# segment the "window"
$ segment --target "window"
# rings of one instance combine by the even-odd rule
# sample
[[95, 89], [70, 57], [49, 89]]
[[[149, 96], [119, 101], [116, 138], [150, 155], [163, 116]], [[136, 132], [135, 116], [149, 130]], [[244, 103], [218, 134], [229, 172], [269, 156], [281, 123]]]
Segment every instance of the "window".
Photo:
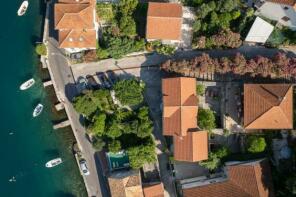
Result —
[[284, 10], [288, 10], [290, 8], [286, 6], [285, 5]]
[[282, 20], [286, 22], [290, 20], [290, 18], [286, 16], [285, 16], [281, 18], [283, 19]]

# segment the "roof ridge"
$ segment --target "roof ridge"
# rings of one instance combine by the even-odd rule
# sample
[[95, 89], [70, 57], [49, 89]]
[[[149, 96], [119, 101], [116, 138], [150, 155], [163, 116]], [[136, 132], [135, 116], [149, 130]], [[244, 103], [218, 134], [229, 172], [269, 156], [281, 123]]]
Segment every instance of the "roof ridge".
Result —
[[[253, 164], [252, 167], [252, 171], [254, 178], [255, 176], [256, 182], [256, 186], [258, 194], [259, 197], [260, 195], [258, 185], [256, 174], [254, 168]], [[230, 182], [241, 189], [246, 193], [252, 196], [252, 194], [251, 194], [247, 191], [241, 186], [237, 184], [235, 183], [237, 182], [235, 182], [230, 179], [229, 180]]]
[[[278, 100], [281, 99], [279, 104], [283, 101], [282, 97], [279, 96], [275, 94], [271, 91], [264, 87], [264, 85], [260, 85], [260, 86], [263, 90], [267, 92], [273, 96]], [[285, 96], [287, 93], [286, 91]], [[270, 103], [272, 102], [267, 101]]]
[[71, 29], [68, 33], [67, 35], [60, 44], [61, 46], [63, 42], [67, 39], [68, 39], [69, 35], [72, 33], [73, 29]]
[[[87, 9], [93, 6], [89, 3], [86, 3], [89, 5], [87, 6], [79, 12], [79, 16], [86, 25], [87, 25], [87, 23], [84, 18], [85, 17], [81, 17], [80, 14], [80, 13], [85, 11]], [[85, 5], [86, 5], [86, 4], [85, 3]], [[93, 17], [92, 18], [93, 20]]]

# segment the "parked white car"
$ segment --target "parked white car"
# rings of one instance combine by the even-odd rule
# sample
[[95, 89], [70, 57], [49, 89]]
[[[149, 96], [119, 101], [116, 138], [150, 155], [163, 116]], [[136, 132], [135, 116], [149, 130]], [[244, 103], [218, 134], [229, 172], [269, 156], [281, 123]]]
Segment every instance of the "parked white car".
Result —
[[87, 161], [83, 159], [79, 161], [80, 167], [80, 169], [83, 175], [87, 175], [86, 176], [90, 174], [90, 173], [87, 166], [86, 162]]

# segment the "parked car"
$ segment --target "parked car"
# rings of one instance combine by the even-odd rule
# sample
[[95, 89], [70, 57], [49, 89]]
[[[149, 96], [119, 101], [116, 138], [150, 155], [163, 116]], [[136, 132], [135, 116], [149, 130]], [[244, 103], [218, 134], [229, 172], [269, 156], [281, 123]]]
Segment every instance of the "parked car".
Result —
[[81, 92], [89, 87], [88, 86], [87, 80], [83, 77], [79, 77], [77, 81], [77, 85], [76, 86], [78, 90], [78, 92]]
[[95, 89], [99, 88], [100, 86], [92, 75], [87, 75], [86, 78], [89, 86]]
[[101, 83], [103, 87], [107, 88], [111, 88], [111, 86], [110, 82], [109, 82], [107, 77], [106, 77], [105, 73], [101, 72], [97, 73], [97, 75], [99, 79], [99, 80]]
[[111, 83], [115, 84], [117, 82], [118, 78], [114, 72], [115, 71], [109, 70], [107, 71], [106, 72], [106, 73], [108, 77], [108, 78], [111, 82]]
[[82, 159], [79, 161], [79, 163], [82, 174], [87, 176], [87, 175], [91, 174], [90, 173], [87, 166], [86, 160]]

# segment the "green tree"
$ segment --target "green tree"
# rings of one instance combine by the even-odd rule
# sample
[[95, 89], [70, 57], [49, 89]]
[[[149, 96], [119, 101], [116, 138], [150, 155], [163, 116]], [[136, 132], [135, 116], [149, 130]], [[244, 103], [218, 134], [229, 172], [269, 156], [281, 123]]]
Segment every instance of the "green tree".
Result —
[[134, 169], [138, 169], [142, 167], [145, 163], [152, 163], [156, 161], [155, 147], [154, 144], [150, 144], [146, 145], [142, 145], [128, 148], [128, 153], [130, 164], [130, 166]]
[[264, 137], [253, 136], [249, 136], [247, 139], [247, 145], [248, 149], [247, 150], [252, 153], [257, 153], [262, 152], [264, 151], [266, 147], [266, 143]]
[[204, 167], [211, 171], [216, 169], [219, 165], [220, 164], [220, 160], [217, 156], [217, 155], [211, 152], [210, 151], [208, 158], [208, 160], [200, 162], [199, 165]]
[[97, 151], [101, 151], [105, 145], [105, 142], [100, 138], [96, 137], [96, 138], [92, 144], [93, 148], [97, 150]]
[[122, 16], [120, 17], [129, 16], [127, 15], [132, 15], [138, 4], [138, 0], [120, 0], [119, 3], [119, 12]]
[[88, 117], [92, 114], [98, 109], [98, 105], [94, 103], [94, 101], [92, 99], [92, 92], [88, 91], [86, 93], [78, 96], [73, 99], [73, 105], [75, 109], [78, 113], [82, 114], [87, 117]]
[[122, 103], [120, 104], [131, 106], [137, 105], [143, 102], [144, 97], [143, 96], [143, 88], [137, 80], [133, 79], [130, 79], [126, 80], [122, 80], [118, 82], [114, 85], [115, 95], [117, 99]]
[[198, 8], [197, 13], [197, 17], [203, 19], [212, 11], [211, 7], [206, 3], [204, 3]]
[[232, 20], [234, 20], [240, 17], [241, 13], [239, 10], [235, 10], [237, 11], [233, 11], [231, 12], [232, 18]]
[[121, 149], [121, 145], [120, 141], [116, 140], [112, 140], [108, 145], [108, 148], [110, 152], [115, 153], [119, 152]]
[[193, 24], [193, 30], [194, 32], [198, 32], [201, 28], [201, 21], [199, 20], [195, 20]]
[[111, 123], [108, 124], [110, 124], [107, 129], [106, 135], [112, 138], [113, 139], [120, 137], [122, 134], [121, 127], [120, 129], [119, 124], [116, 120], [112, 120]]
[[106, 49], [98, 48], [97, 47], [96, 52], [97, 58], [101, 59], [105, 59], [109, 57], [109, 54], [107, 50]]
[[203, 96], [205, 93], [205, 85], [201, 84], [197, 84], [196, 88], [196, 92], [198, 96], [199, 95]]
[[103, 135], [105, 131], [105, 127], [106, 115], [105, 113], [99, 113], [99, 114], [94, 116], [93, 121], [93, 123], [89, 126], [89, 130], [97, 136], [101, 136]]
[[200, 108], [198, 111], [198, 124], [201, 129], [205, 129], [210, 131], [216, 127], [215, 121], [215, 117], [214, 112], [209, 109], [204, 109]]
[[43, 43], [39, 43], [41, 44], [37, 44], [35, 47], [35, 51], [38, 55], [42, 55], [43, 56], [47, 55], [47, 49], [45, 44]]
[[134, 20], [131, 16], [124, 16], [126, 17], [121, 17], [119, 21], [119, 25], [120, 31], [122, 35], [132, 37], [136, 35], [136, 24]]
[[214, 152], [214, 153], [217, 157], [221, 159], [222, 158], [227, 156], [227, 154], [228, 156], [230, 152], [228, 148], [224, 146], [222, 146], [222, 147], [215, 151]]

